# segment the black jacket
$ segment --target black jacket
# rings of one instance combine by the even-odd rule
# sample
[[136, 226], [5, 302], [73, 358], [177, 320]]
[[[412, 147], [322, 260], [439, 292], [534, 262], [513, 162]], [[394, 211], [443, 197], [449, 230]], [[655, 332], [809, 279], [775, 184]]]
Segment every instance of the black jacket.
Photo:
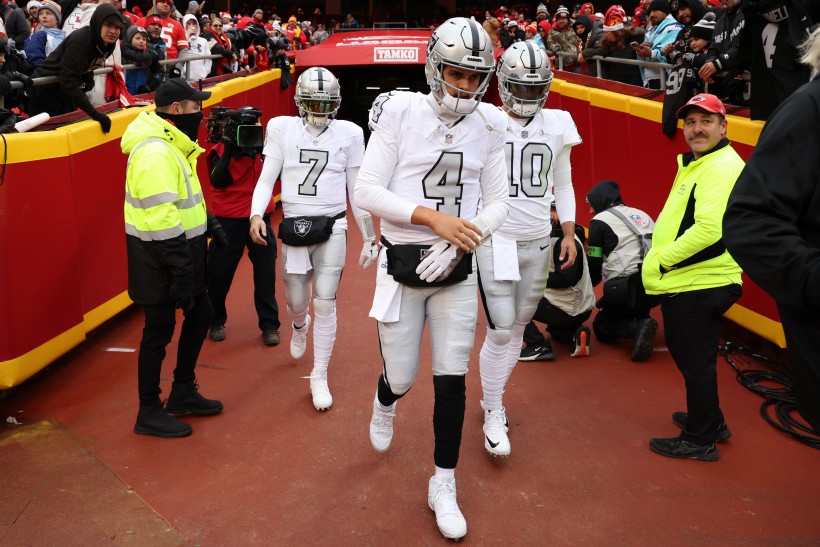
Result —
[[720, 18], [716, 21], [713, 38], [708, 49], [707, 62], [713, 62], [718, 72], [729, 71], [728, 77], [733, 77], [743, 69], [740, 60], [740, 49], [741, 37], [745, 24], [744, 12], [740, 9], [733, 11], [725, 10]]
[[820, 333], [820, 214], [820, 161], [816, 152], [820, 146], [820, 79], [816, 79], [796, 91], [773, 112], [764, 128], [756, 146], [731, 193], [723, 221], [723, 238], [730, 253], [751, 279], [776, 300], [791, 359], [789, 368], [800, 414], [812, 425], [815, 431], [820, 431], [820, 353], [817, 340]]
[[22, 50], [25, 41], [31, 34], [31, 29], [23, 11], [10, 5], [2, 6], [2, 16], [4, 20], [4, 24], [6, 29], [6, 34], [9, 39], [13, 39], [18, 50]]
[[731, 193], [723, 222], [723, 238], [730, 253], [751, 279], [779, 302], [798, 309], [810, 310], [816, 314], [820, 309], [820, 184], [820, 161], [816, 152], [820, 149], [820, 79], [816, 79], [794, 93], [774, 112], [765, 126], [755, 148]]
[[89, 80], [94, 69], [104, 67], [105, 59], [113, 53], [116, 44], [105, 45], [100, 36], [103, 19], [111, 15], [119, 15], [117, 8], [109, 4], [101, 4], [95, 10], [88, 27], [81, 28], [71, 33], [34, 71], [33, 77], [58, 76], [60, 92], [66, 100], [90, 115], [96, 112], [86, 95], [87, 90], [83, 87], [84, 81]]

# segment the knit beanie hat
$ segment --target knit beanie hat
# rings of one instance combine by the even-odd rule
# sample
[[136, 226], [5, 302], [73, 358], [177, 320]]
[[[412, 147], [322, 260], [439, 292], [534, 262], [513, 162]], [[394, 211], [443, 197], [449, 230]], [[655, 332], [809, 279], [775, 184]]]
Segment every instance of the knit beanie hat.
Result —
[[603, 31], [616, 31], [624, 28], [625, 10], [619, 5], [612, 5], [607, 11], [604, 20]]
[[537, 14], [543, 13], [548, 14], [548, 11], [546, 6], [542, 3], [540, 3], [537, 7]]
[[656, 10], [661, 11], [667, 14], [671, 13], [671, 9], [667, 0], [653, 0], [649, 5], [648, 11], [651, 12]]
[[706, 40], [711, 41], [713, 36], [715, 24], [715, 15], [711, 12], [707, 12], [701, 20], [692, 27], [689, 36], [692, 38], [700, 38]]
[[556, 11], [555, 13], [555, 17], [557, 18], [561, 16], [564, 16], [568, 18], [570, 17], [570, 13], [568, 9], [564, 5], [560, 5]]
[[59, 5], [55, 2], [51, 0], [45, 0], [40, 3], [40, 7], [38, 9], [38, 16], [40, 11], [46, 9], [50, 11], [55, 15], [58, 26], [61, 21], [61, 9]]
[[30, 9], [34, 8], [37, 8], [39, 12], [40, 2], [37, 0], [29, 0], [29, 1], [26, 6], [26, 9], [27, 13]]

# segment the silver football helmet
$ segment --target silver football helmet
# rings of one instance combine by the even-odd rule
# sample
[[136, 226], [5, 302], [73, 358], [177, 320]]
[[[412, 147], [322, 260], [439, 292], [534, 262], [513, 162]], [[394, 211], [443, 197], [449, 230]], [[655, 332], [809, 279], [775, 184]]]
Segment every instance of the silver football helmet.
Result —
[[[434, 95], [444, 107], [458, 114], [468, 114], [476, 109], [486, 91], [495, 66], [492, 41], [487, 33], [480, 24], [471, 19], [456, 17], [447, 20], [433, 32], [428, 44], [425, 70], [428, 84]], [[446, 66], [477, 72], [482, 76], [476, 91], [463, 90], [445, 82], [443, 73]], [[447, 88], [451, 89], [455, 95], [450, 94]]]
[[524, 117], [533, 117], [542, 109], [546, 101], [553, 76], [549, 59], [545, 51], [532, 40], [513, 43], [500, 58], [497, 71], [499, 94], [502, 102], [505, 107], [514, 113]]
[[335, 118], [341, 102], [341, 94], [339, 81], [328, 69], [320, 67], [310, 67], [297, 80], [294, 98], [300, 115], [306, 122], [316, 126], [325, 126], [329, 124], [331, 119]]

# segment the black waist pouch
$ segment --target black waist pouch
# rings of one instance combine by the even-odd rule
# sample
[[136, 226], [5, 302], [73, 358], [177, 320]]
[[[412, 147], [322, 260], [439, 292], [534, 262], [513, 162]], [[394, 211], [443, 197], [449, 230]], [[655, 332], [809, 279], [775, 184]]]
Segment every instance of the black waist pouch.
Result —
[[311, 216], [289, 217], [283, 218], [280, 224], [278, 236], [284, 244], [291, 246], [309, 246], [318, 244], [327, 241], [332, 233], [333, 226], [336, 220], [344, 217], [346, 213], [343, 212], [330, 217], [324, 216]]
[[416, 270], [430, 245], [403, 244], [399, 245], [390, 244], [383, 236], [380, 241], [386, 247], [387, 271], [398, 283], [413, 287], [435, 287], [448, 286], [466, 280], [472, 272], [472, 257], [470, 253], [464, 255], [460, 261], [447, 278], [440, 281], [428, 282], [420, 279]]

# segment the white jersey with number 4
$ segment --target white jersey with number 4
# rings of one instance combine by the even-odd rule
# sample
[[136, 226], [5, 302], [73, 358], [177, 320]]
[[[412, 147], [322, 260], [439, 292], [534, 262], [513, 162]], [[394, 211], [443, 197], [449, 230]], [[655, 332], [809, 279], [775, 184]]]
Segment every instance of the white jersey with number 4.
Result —
[[308, 215], [315, 216], [328, 216], [347, 210], [347, 180], [346, 169], [360, 166], [364, 155], [364, 143], [363, 130], [356, 124], [343, 120], [334, 120], [316, 137], [309, 134], [301, 117], [282, 116], [271, 119], [268, 123], [266, 139], [263, 154], [268, 158], [283, 161], [281, 176], [281, 198], [284, 217]]
[[515, 241], [529, 241], [548, 236], [551, 231], [550, 220], [550, 206], [553, 200], [554, 180], [554, 170], [558, 155], [564, 147], [577, 145], [582, 141], [570, 114], [564, 110], [544, 109], [523, 126], [510, 117], [506, 137], [505, 152], [509, 181], [510, 211], [506, 221], [497, 233]]
[[[370, 112], [369, 124], [372, 130], [389, 150], [378, 156], [373, 152], [368, 169], [363, 167], [362, 171], [373, 171], [387, 174], [387, 189], [404, 203], [424, 206], [450, 215], [468, 219], [476, 218], [479, 201], [483, 194], [504, 193], [500, 185], [504, 184], [505, 170], [501, 153], [505, 141], [506, 115], [491, 105], [482, 103], [475, 112], [465, 116], [450, 129], [436, 115], [425, 94], [406, 92], [392, 92], [380, 95], [374, 102]], [[438, 242], [440, 238], [428, 227], [383, 217], [381, 223], [381, 234], [392, 244], [425, 244]], [[391, 165], [375, 165], [380, 162], [395, 164]], [[488, 184], [496, 188], [490, 193]], [[490, 229], [496, 228], [490, 220]], [[360, 182], [364, 174], [360, 171]]]

